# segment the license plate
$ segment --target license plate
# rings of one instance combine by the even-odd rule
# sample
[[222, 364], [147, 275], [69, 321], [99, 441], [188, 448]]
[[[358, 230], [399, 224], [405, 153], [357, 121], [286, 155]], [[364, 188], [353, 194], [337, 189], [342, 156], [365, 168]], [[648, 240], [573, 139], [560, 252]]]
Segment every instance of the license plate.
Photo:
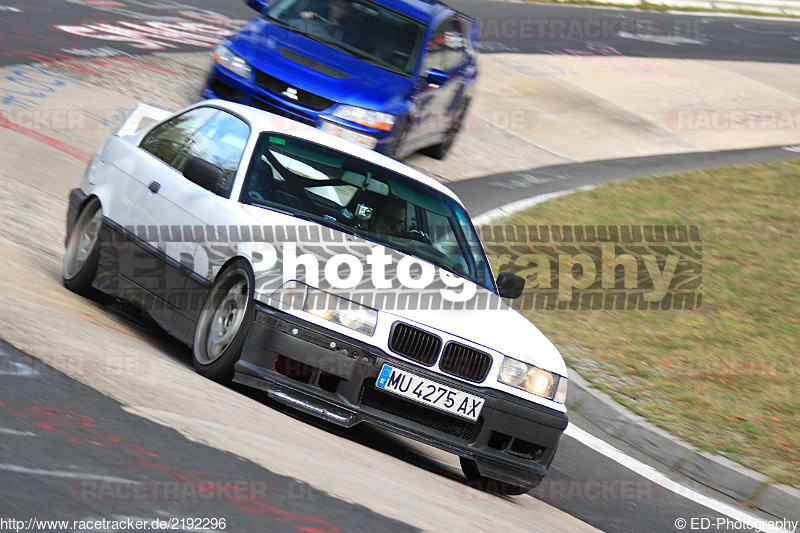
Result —
[[416, 375], [394, 367], [384, 364], [376, 382], [376, 387], [386, 391], [472, 421], [477, 420], [485, 401], [483, 398], [468, 393]]

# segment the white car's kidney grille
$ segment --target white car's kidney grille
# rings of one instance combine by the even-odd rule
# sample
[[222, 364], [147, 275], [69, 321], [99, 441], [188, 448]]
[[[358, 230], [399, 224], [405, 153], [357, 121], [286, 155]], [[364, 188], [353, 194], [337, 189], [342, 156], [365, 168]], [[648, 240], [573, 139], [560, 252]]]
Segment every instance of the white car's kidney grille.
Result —
[[400, 322], [396, 322], [393, 327], [390, 337], [389, 348], [394, 352], [427, 366], [432, 366], [437, 360], [442, 343], [442, 339], [437, 336], [422, 330]]
[[450, 342], [446, 344], [439, 366], [442, 371], [468, 380], [478, 382], [484, 380], [491, 366], [492, 360], [490, 355], [466, 346], [454, 342]]

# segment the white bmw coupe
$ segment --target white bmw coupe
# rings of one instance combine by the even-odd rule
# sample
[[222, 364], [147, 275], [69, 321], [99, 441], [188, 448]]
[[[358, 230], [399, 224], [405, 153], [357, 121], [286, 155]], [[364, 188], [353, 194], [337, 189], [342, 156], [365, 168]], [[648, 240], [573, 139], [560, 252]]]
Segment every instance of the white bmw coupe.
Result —
[[467, 478], [506, 494], [522, 494], [535, 487], [546, 474], [567, 423], [565, 404], [568, 372], [560, 354], [535, 326], [501, 300], [521, 296], [525, 279], [504, 272], [494, 279], [479, 238], [461, 201], [442, 184], [394, 160], [315, 129], [263, 111], [213, 99], [174, 113], [140, 105], [94, 155], [80, 187], [70, 192], [63, 283], [73, 291], [89, 296], [102, 293], [137, 305], [173, 336], [192, 347], [195, 369], [212, 380], [237, 382], [264, 390], [272, 398], [345, 427], [366, 422], [459, 455]]

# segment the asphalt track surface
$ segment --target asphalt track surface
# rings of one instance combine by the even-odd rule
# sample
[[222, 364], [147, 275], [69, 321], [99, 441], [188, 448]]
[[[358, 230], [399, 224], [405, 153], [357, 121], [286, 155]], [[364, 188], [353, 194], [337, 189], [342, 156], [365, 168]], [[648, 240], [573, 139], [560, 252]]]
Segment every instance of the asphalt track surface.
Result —
[[[223, 511], [230, 531], [296, 531], [298, 526], [359, 531], [405, 531], [412, 528], [350, 503], [314, 491], [301, 480], [285, 478], [228, 453], [198, 444], [173, 431], [124, 411], [118, 403], [20, 353], [9, 345], [0, 344], [0, 470], [3, 517], [57, 519], [152, 519], [175, 516], [209, 518], [208, 507]], [[604, 531], [674, 531], [675, 519], [691, 517], [720, 518], [720, 514], [690, 500], [667, 491], [566, 435], [547, 480], [532, 495]], [[696, 40], [703, 43], [669, 47], [637, 39], [610, 36], [614, 46], [629, 56], [798, 62], [797, 46], [791, 47], [797, 26], [791, 23], [731, 18], [720, 19], [642, 12], [501, 3], [458, 1], [451, 4], [482, 19], [508, 20], [545, 19], [549, 20], [646, 18], [664, 30], [664, 35]], [[463, 199], [474, 216], [523, 198], [636, 175], [659, 174], [725, 164], [758, 162], [797, 155], [786, 146], [742, 151], [661, 156], [555, 166], [473, 179], [450, 185]], [[14, 18], [12, 13], [0, 13], [0, 66], [75, 55], [71, 50], [101, 47], [102, 43], [53, 29], [53, 25], [115, 24], [124, 19], [137, 24], [136, 18], [107, 7], [101, 8], [76, 2], [29, 1], [24, 6], [30, 16]], [[208, 506], [201, 497], [170, 499], [92, 499], [98, 480], [110, 483], [106, 490], [123, 490], [134, 482], [153, 490], [175, 487], [166, 483], [178, 481], [182, 490], [198, 489], [200, 480], [246, 481], [251, 492], [265, 490], [270, 497], [257, 503], [230, 497], [225, 488], [205, 489], [222, 503]], [[222, 12], [231, 19], [248, 18], [253, 13], [241, 3], [200, 2], [188, 3], [132, 1], [148, 20], [188, 12], [200, 18], [205, 10]], [[586, 45], [586, 39], [554, 38], [522, 39], [500, 33], [493, 51], [531, 53]], [[367, 428], [344, 432], [347, 437], [398, 456], [437, 475], [452, 475], [425, 462], [387, 436]], [[571, 489], [585, 487], [587, 480], [605, 483], [607, 494], [599, 498], [587, 497]], [[645, 491], [642, 497], [628, 498], [620, 489], [620, 483]], [[589, 422], [572, 415], [572, 422], [590, 432], [596, 431]], [[175, 52], [202, 49], [189, 44], [174, 48]], [[130, 49], [131, 54], [145, 54], [148, 50]], [[96, 485], [80, 485], [87, 479]]]
[[524, 199], [636, 176], [663, 175], [720, 166], [762, 163], [774, 160], [800, 157], [800, 146], [775, 146], [741, 150], [676, 154], [597, 161], [541, 167], [523, 171], [511, 172], [454, 182], [447, 185], [464, 201], [471, 216], [476, 217], [490, 211]]
[[[583, 49], [587, 43], [612, 45], [624, 55], [635, 57], [661, 57], [693, 59], [742, 60], [789, 63], [800, 63], [800, 28], [795, 21], [710, 16], [702, 14], [679, 14], [645, 11], [474, 0], [452, 0], [449, 5], [481, 20], [482, 53], [561, 53], [566, 49]], [[241, 1], [222, 2], [211, 0], [184, 2], [169, 0], [136, 0], [124, 2], [81, 0], [27, 0], [16, 8], [14, 3], [0, 5], [0, 66], [70, 56], [72, 50], [124, 45], [128, 54], [144, 54], [159, 50], [151, 44], [124, 38], [124, 31], [153, 32], [152, 22], [168, 23], [178, 18], [233, 30], [239, 21], [251, 18], [254, 13]], [[198, 50], [205, 48], [191, 43], [161, 42], [162, 51]], [[109, 40], [97, 40], [89, 36], [104, 33]], [[74, 28], [69, 31], [55, 26]]]
[[[334, 533], [338, 530], [404, 532], [417, 531], [413, 527], [379, 515], [366, 508], [331, 497], [301, 481], [281, 476], [242, 458], [186, 439], [178, 432], [122, 410], [122, 405], [0, 341], [0, 478], [2, 482], [1, 518], [50, 520], [127, 522], [176, 519], [180, 530], [203, 529], [190, 521], [224, 518], [224, 528], [209, 521], [205, 527], [230, 531], [260, 531], [293, 532], [304, 530]], [[79, 530], [80, 526], [71, 525], [65, 530]]]

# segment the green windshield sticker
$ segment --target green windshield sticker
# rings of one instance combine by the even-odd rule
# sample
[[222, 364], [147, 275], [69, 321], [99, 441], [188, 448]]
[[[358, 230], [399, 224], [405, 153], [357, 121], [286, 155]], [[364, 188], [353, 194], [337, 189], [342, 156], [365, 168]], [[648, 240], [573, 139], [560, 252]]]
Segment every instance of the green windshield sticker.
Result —
[[286, 143], [287, 142], [283, 139], [276, 137], [271, 137], [270, 135], [269, 140], [269, 142], [272, 143], [281, 145], [285, 145]]

